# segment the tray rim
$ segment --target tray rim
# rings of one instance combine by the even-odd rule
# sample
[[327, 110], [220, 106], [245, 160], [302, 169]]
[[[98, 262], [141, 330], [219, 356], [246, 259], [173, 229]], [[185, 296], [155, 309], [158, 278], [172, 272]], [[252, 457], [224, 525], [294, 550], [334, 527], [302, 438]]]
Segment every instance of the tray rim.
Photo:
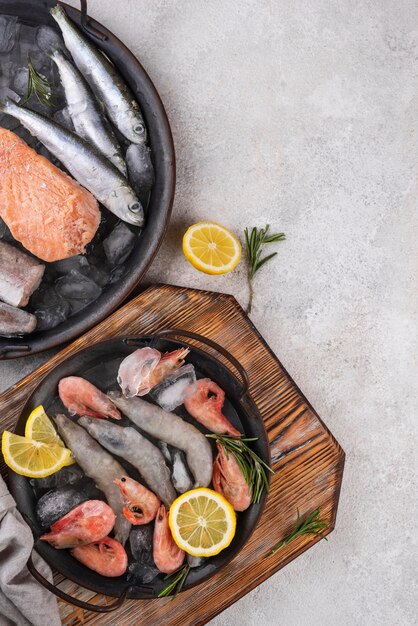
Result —
[[[158, 226], [153, 232], [158, 235], [152, 238], [148, 260], [143, 263], [140, 275], [135, 275], [131, 272], [111, 287], [109, 296], [102, 305], [101, 310], [95, 310], [86, 317], [85, 312], [96, 303], [91, 303], [82, 311], [69, 318], [61, 325], [47, 331], [39, 331], [43, 334], [38, 337], [36, 331], [32, 334], [17, 338], [0, 337], [0, 360], [6, 360], [35, 354], [66, 345], [109, 317], [117, 308], [123, 305], [145, 276], [164, 240], [171, 218], [175, 194], [176, 180], [176, 160], [173, 136], [167, 114], [159, 93], [147, 72], [135, 55], [116, 35], [99, 22], [89, 16], [88, 20], [91, 25], [99, 30], [118, 47], [124, 59], [130, 63], [141, 76], [141, 81], [154, 101], [154, 110], [158, 111], [162, 137], [162, 151], [161, 170], [166, 181], [159, 203], [162, 217]], [[80, 10], [59, 0], [58, 3], [64, 7], [68, 15], [80, 26], [82, 14]], [[13, 15], [6, 9], [6, 2], [13, 3], [7, 0], [0, 5], [0, 15]], [[54, 6], [56, 0], [41, 0], [45, 8]], [[65, 326], [71, 318], [76, 319], [69, 328], [59, 330], [61, 326]], [[33, 0], [19, 0], [23, 6]], [[124, 76], [124, 69], [119, 70]], [[137, 243], [141, 244], [142, 236]]]

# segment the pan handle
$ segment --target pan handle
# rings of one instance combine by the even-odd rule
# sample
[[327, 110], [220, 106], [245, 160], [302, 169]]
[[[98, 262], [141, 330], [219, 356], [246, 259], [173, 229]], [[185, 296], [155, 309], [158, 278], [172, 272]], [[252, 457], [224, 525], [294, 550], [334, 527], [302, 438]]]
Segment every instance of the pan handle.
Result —
[[184, 337], [198, 341], [210, 347], [226, 358], [234, 367], [238, 372], [241, 378], [241, 390], [240, 399], [248, 393], [249, 385], [249, 380], [247, 372], [240, 362], [227, 350], [214, 341], [197, 333], [182, 329], [163, 329], [154, 333], [153, 337], [156, 339], [166, 336], [177, 336]]
[[119, 608], [125, 601], [128, 590], [128, 588], [111, 604], [102, 606], [89, 603], [80, 600], [67, 594], [51, 583], [36, 569], [30, 554], [27, 564], [28, 569], [32, 576], [44, 587], [62, 600], [69, 604], [72, 604], [85, 610], [100, 613], [109, 613]]
[[107, 36], [102, 32], [96, 28], [92, 26], [88, 19], [87, 10], [87, 0], [80, 0], [81, 24], [82, 29], [97, 39], [101, 41], [107, 40]]

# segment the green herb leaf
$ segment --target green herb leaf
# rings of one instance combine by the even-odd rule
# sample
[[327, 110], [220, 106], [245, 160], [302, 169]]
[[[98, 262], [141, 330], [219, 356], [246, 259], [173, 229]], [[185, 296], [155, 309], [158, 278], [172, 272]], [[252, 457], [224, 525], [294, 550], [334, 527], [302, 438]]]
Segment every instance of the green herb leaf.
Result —
[[234, 438], [226, 435], [210, 434], [206, 437], [214, 439], [222, 445], [225, 451], [227, 458], [229, 458], [229, 453], [233, 454], [243, 474], [245, 481], [252, 492], [251, 503], [258, 503], [264, 490], [269, 491], [268, 476], [269, 472], [273, 474], [274, 472], [247, 444], [253, 441], [257, 441], [258, 438]]
[[328, 528], [328, 522], [325, 520], [320, 518], [320, 510], [318, 507], [311, 515], [307, 517], [305, 521], [300, 522], [300, 518], [299, 511], [297, 511], [297, 523], [295, 529], [278, 544], [273, 549], [268, 556], [274, 555], [283, 547], [299, 536], [312, 534], [323, 538], [327, 541], [327, 538], [322, 536], [323, 531]]
[[186, 564], [171, 574], [165, 575], [164, 580], [172, 578], [171, 582], [158, 594], [158, 597], [166, 597], [172, 595], [173, 600], [181, 590], [190, 571], [190, 565]]
[[28, 55], [28, 82], [26, 95], [21, 104], [27, 103], [34, 94], [40, 103], [47, 106], [54, 106], [54, 98], [52, 94], [52, 84], [42, 75], [37, 72], [33, 65], [30, 57]]
[[248, 275], [250, 296], [247, 309], [247, 313], [251, 313], [252, 304], [254, 292], [253, 285], [253, 280], [257, 271], [277, 254], [277, 252], [271, 254], [265, 257], [261, 258], [264, 245], [281, 241], [285, 239], [285, 233], [277, 233], [269, 234], [270, 225], [267, 224], [264, 228], [257, 229], [256, 227], [252, 227], [251, 234], [248, 228], [244, 228], [246, 254], [248, 265]]

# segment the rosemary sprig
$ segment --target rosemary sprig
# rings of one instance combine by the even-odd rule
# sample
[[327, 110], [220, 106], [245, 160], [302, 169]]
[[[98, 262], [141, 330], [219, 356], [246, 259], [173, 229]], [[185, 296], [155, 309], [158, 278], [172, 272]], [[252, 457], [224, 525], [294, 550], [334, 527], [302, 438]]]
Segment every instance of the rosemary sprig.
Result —
[[260, 500], [263, 490], [269, 491], [268, 474], [266, 472], [275, 473], [246, 443], [256, 441], [258, 438], [235, 438], [224, 435], [214, 434], [208, 434], [207, 437], [214, 439], [220, 443], [224, 448], [227, 455], [230, 451], [234, 456], [243, 474], [248, 487], [252, 489], [252, 503], [257, 504]]
[[181, 590], [190, 571], [190, 565], [186, 564], [181, 567], [175, 572], [164, 577], [164, 580], [169, 580], [167, 579], [172, 578], [171, 582], [158, 594], [158, 597], [166, 597], [172, 595], [173, 600]]
[[246, 253], [248, 264], [249, 300], [246, 312], [251, 313], [253, 297], [254, 293], [253, 282], [254, 277], [257, 271], [270, 260], [278, 254], [274, 252], [260, 259], [265, 244], [281, 241], [285, 239], [285, 235], [283, 232], [279, 233], [269, 234], [269, 227], [268, 223], [265, 228], [252, 228], [251, 233], [248, 227], [244, 229]]
[[30, 56], [28, 56], [28, 82], [26, 95], [21, 104], [27, 103], [34, 94], [40, 103], [47, 106], [54, 106], [54, 98], [52, 94], [52, 84], [34, 68]]
[[320, 518], [320, 509], [318, 508], [304, 521], [300, 523], [300, 518], [299, 511], [297, 511], [297, 524], [294, 530], [279, 543], [273, 549], [269, 554], [269, 556], [276, 554], [279, 550], [299, 536], [312, 534], [323, 538], [327, 541], [327, 538], [321, 536], [323, 531], [328, 528], [328, 524], [326, 520]]

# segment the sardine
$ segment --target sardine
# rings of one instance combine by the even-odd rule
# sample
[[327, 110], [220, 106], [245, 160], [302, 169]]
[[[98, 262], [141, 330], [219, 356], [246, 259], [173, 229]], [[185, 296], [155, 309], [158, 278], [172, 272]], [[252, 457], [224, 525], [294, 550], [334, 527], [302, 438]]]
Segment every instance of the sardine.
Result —
[[12, 116], [19, 120], [29, 131], [33, 135], [39, 139], [51, 153], [55, 155], [78, 182], [91, 192], [107, 209], [124, 221], [137, 226], [142, 226], [144, 221], [144, 214], [142, 206], [128, 182], [117, 169], [82, 138], [51, 120], [40, 114], [19, 106], [9, 99], [5, 99], [0, 105], [0, 111]]
[[29, 334], [35, 330], [37, 323], [36, 317], [28, 312], [1, 302], [0, 303], [0, 335], [8, 337], [19, 335]]
[[30, 296], [39, 286], [44, 273], [45, 267], [38, 259], [33, 258], [4, 241], [0, 241], [0, 299], [8, 304], [18, 307], [24, 307], [28, 304]]
[[110, 452], [124, 459], [136, 468], [146, 482], [149, 488], [169, 507], [177, 495], [170, 479], [170, 472], [159, 449], [132, 427], [123, 427], [107, 421], [83, 416], [78, 421], [87, 431], [94, 438], [105, 448]]
[[87, 476], [94, 480], [96, 485], [104, 494], [108, 503], [116, 515], [115, 530], [115, 538], [124, 545], [129, 535], [131, 525], [122, 513], [123, 505], [118, 487], [113, 481], [126, 475], [126, 470], [107, 452], [80, 426], [64, 415], [58, 415], [54, 418], [57, 425], [59, 433], [67, 445], [71, 450], [74, 457]]
[[104, 116], [101, 108], [87, 82], [79, 71], [64, 54], [60, 49], [56, 48], [48, 54], [58, 67], [60, 77], [64, 90], [70, 116], [72, 120], [76, 133], [88, 141], [94, 146], [110, 161], [114, 164], [123, 175], [127, 178], [127, 167], [122, 155], [120, 146], [110, 125]]
[[62, 32], [66, 47], [70, 52], [78, 68], [89, 83], [95, 93], [105, 106], [108, 117], [119, 130], [129, 141], [139, 144], [146, 142], [147, 136], [145, 124], [138, 104], [132, 92], [110, 61], [93, 46], [67, 16], [62, 6], [58, 5], [51, 9], [51, 15], [58, 24]]
[[122, 412], [141, 429], [152, 436], [184, 451], [186, 456], [187, 464], [195, 480], [194, 487], [206, 487], [210, 484], [212, 477], [212, 465], [213, 461], [211, 447], [207, 438], [196, 428], [173, 413], [168, 412], [138, 397], [126, 398], [119, 392], [108, 392], [109, 397]]

